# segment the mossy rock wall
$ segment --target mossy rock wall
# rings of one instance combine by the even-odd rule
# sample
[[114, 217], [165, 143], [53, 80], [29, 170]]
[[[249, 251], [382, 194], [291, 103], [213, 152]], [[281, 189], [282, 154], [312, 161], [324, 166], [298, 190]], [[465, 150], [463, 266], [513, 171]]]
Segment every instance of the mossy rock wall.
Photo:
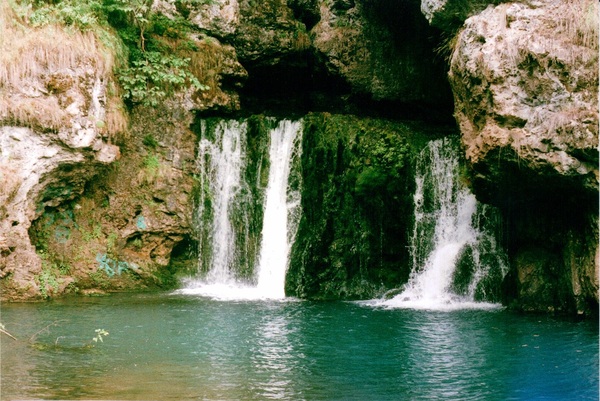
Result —
[[408, 233], [412, 224], [414, 183], [412, 166], [413, 156], [424, 143], [422, 133], [414, 134], [420, 130], [397, 122], [340, 115], [310, 114], [304, 120], [302, 165], [303, 177], [302, 204], [303, 213], [292, 253], [286, 281], [286, 295], [315, 299], [362, 299], [372, 297], [407, 281], [410, 270], [408, 259]]

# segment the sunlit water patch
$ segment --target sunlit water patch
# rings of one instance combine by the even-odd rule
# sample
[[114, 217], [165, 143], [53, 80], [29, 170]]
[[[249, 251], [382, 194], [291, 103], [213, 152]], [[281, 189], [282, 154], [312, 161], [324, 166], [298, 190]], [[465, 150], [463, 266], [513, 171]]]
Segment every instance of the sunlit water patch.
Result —
[[363, 301], [357, 301], [357, 304], [365, 306], [376, 307], [387, 309], [410, 309], [426, 311], [433, 311], [448, 312], [464, 310], [500, 310], [504, 308], [501, 304], [485, 302], [477, 302], [470, 299], [466, 299], [458, 297], [447, 297], [432, 299], [411, 298], [409, 297], [404, 298], [396, 296], [390, 299], [378, 299]]
[[193, 282], [188, 281], [186, 287], [178, 290], [174, 291], [173, 295], [183, 295], [204, 297], [219, 301], [272, 301], [287, 302], [294, 301], [297, 299], [286, 297], [275, 297], [272, 293], [263, 291], [263, 289], [259, 287], [236, 282], [226, 283], [216, 283], [212, 284], [201, 281]]

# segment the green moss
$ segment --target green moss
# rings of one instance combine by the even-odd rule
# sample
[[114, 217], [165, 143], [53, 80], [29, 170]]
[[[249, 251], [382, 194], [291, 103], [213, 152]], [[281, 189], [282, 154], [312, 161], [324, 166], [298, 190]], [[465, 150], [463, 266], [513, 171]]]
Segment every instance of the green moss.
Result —
[[104, 290], [111, 289], [111, 284], [109, 278], [104, 271], [100, 270], [94, 272], [90, 272], [88, 276], [93, 288], [98, 288]]
[[371, 297], [390, 288], [396, 287], [407, 281], [410, 270], [408, 264], [408, 232], [412, 224], [414, 183], [412, 161], [425, 143], [430, 133], [414, 124], [388, 120], [319, 113], [307, 116], [304, 121], [302, 165], [303, 177], [302, 203], [303, 213], [292, 253], [286, 288], [287, 294], [308, 298], [331, 299], [347, 298], [352, 299]]
[[158, 145], [158, 141], [155, 138], [153, 134], [146, 134], [141, 142], [147, 147], [151, 149], [156, 149]]

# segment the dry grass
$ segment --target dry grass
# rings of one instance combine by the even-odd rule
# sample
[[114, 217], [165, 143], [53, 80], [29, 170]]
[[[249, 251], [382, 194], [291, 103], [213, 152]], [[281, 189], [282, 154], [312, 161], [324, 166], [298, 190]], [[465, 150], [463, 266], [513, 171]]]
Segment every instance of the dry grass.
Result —
[[4, 5], [2, 11], [0, 27], [3, 27], [0, 45], [0, 85], [17, 87], [51, 71], [62, 71], [79, 66], [87, 66], [92, 67], [98, 77], [103, 77], [112, 72], [113, 61], [112, 57], [105, 57], [109, 53], [99, 51], [102, 47], [92, 32], [68, 31], [60, 26], [48, 25], [37, 28], [32, 28], [19, 21], [16, 15], [10, 6], [6, 7], [6, 0], [2, 0]]
[[15, 97], [0, 95], [0, 120], [4, 120], [16, 125], [23, 125], [37, 129], [44, 130], [46, 129], [57, 130], [66, 125], [70, 124], [69, 116], [63, 108], [58, 104], [58, 100], [53, 97], [45, 98]]
[[216, 43], [210, 40], [203, 40], [198, 45], [200, 51], [188, 52], [184, 56], [190, 58], [190, 72], [204, 85], [208, 86], [209, 90], [203, 91], [202, 96], [207, 99], [211, 99], [215, 97], [221, 92], [220, 85], [221, 78], [220, 74], [223, 68], [223, 57], [221, 53], [220, 46]]
[[[519, 66], [523, 63], [527, 63], [529, 58], [535, 63], [539, 64], [545, 70], [552, 69], [552, 63], [565, 63], [572, 66], [592, 65], [598, 61], [599, 38], [599, 12], [597, 0], [564, 0], [545, 17], [544, 22], [539, 24], [535, 29], [535, 34], [548, 40], [538, 39], [541, 44], [546, 46], [549, 53], [547, 57], [540, 53], [530, 53], [529, 48], [529, 38], [522, 37], [517, 41], [507, 42], [502, 51], [508, 62], [507, 65]], [[508, 21], [506, 15], [507, 5], [498, 6], [500, 20]], [[596, 75], [596, 69], [592, 72]]]
[[129, 125], [128, 114], [119, 98], [115, 98], [115, 101], [109, 101], [106, 106], [106, 131], [109, 137], [109, 141], [112, 143], [116, 143], [126, 140], [129, 136], [128, 129]]
[[[54, 97], [47, 93], [48, 79], [55, 73], [73, 74], [74, 70], [84, 70], [83, 74], [93, 79], [100, 79], [105, 82], [113, 82], [114, 52], [107, 49], [92, 31], [84, 32], [56, 25], [47, 25], [39, 27], [33, 27], [28, 24], [26, 18], [20, 18], [11, 6], [8, 0], [0, 0], [0, 119], [26, 126], [54, 129], [68, 125], [65, 111]], [[107, 112], [110, 122], [106, 121], [106, 129], [112, 135], [126, 130], [126, 121], [123, 115], [117, 116], [114, 110]], [[23, 88], [33, 87], [37, 90], [34, 96], [23, 94]], [[107, 105], [121, 102], [117, 96], [107, 96]]]
[[597, 0], [564, 0], [563, 12], [559, 21], [559, 27], [560, 33], [573, 43], [577, 45], [597, 50], [599, 49], [599, 9]]
[[202, 85], [207, 86], [207, 89], [196, 91], [195, 98], [203, 101], [209, 103], [222, 96], [221, 81], [223, 71], [229, 69], [226, 51], [222, 45], [212, 38], [206, 38], [195, 41], [195, 45], [197, 49], [182, 48], [181, 44], [188, 40], [184, 39], [160, 38], [160, 40], [169, 46], [175, 53], [179, 57], [190, 59], [189, 68], [190, 73], [194, 75]]

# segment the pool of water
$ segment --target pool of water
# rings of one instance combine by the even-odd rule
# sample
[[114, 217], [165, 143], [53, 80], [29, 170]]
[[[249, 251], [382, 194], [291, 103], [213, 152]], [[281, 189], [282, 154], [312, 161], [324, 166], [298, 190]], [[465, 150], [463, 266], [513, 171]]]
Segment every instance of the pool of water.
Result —
[[[349, 302], [267, 301], [220, 301], [180, 294], [123, 294], [97, 298], [74, 298], [34, 304], [2, 304], [0, 320], [19, 341], [3, 336], [1, 344], [1, 399], [230, 400], [598, 400], [598, 322], [561, 320], [545, 316], [522, 316], [502, 310], [457, 310], [444, 312], [404, 309], [387, 309]], [[97, 328], [110, 332], [103, 342], [93, 342]]]

